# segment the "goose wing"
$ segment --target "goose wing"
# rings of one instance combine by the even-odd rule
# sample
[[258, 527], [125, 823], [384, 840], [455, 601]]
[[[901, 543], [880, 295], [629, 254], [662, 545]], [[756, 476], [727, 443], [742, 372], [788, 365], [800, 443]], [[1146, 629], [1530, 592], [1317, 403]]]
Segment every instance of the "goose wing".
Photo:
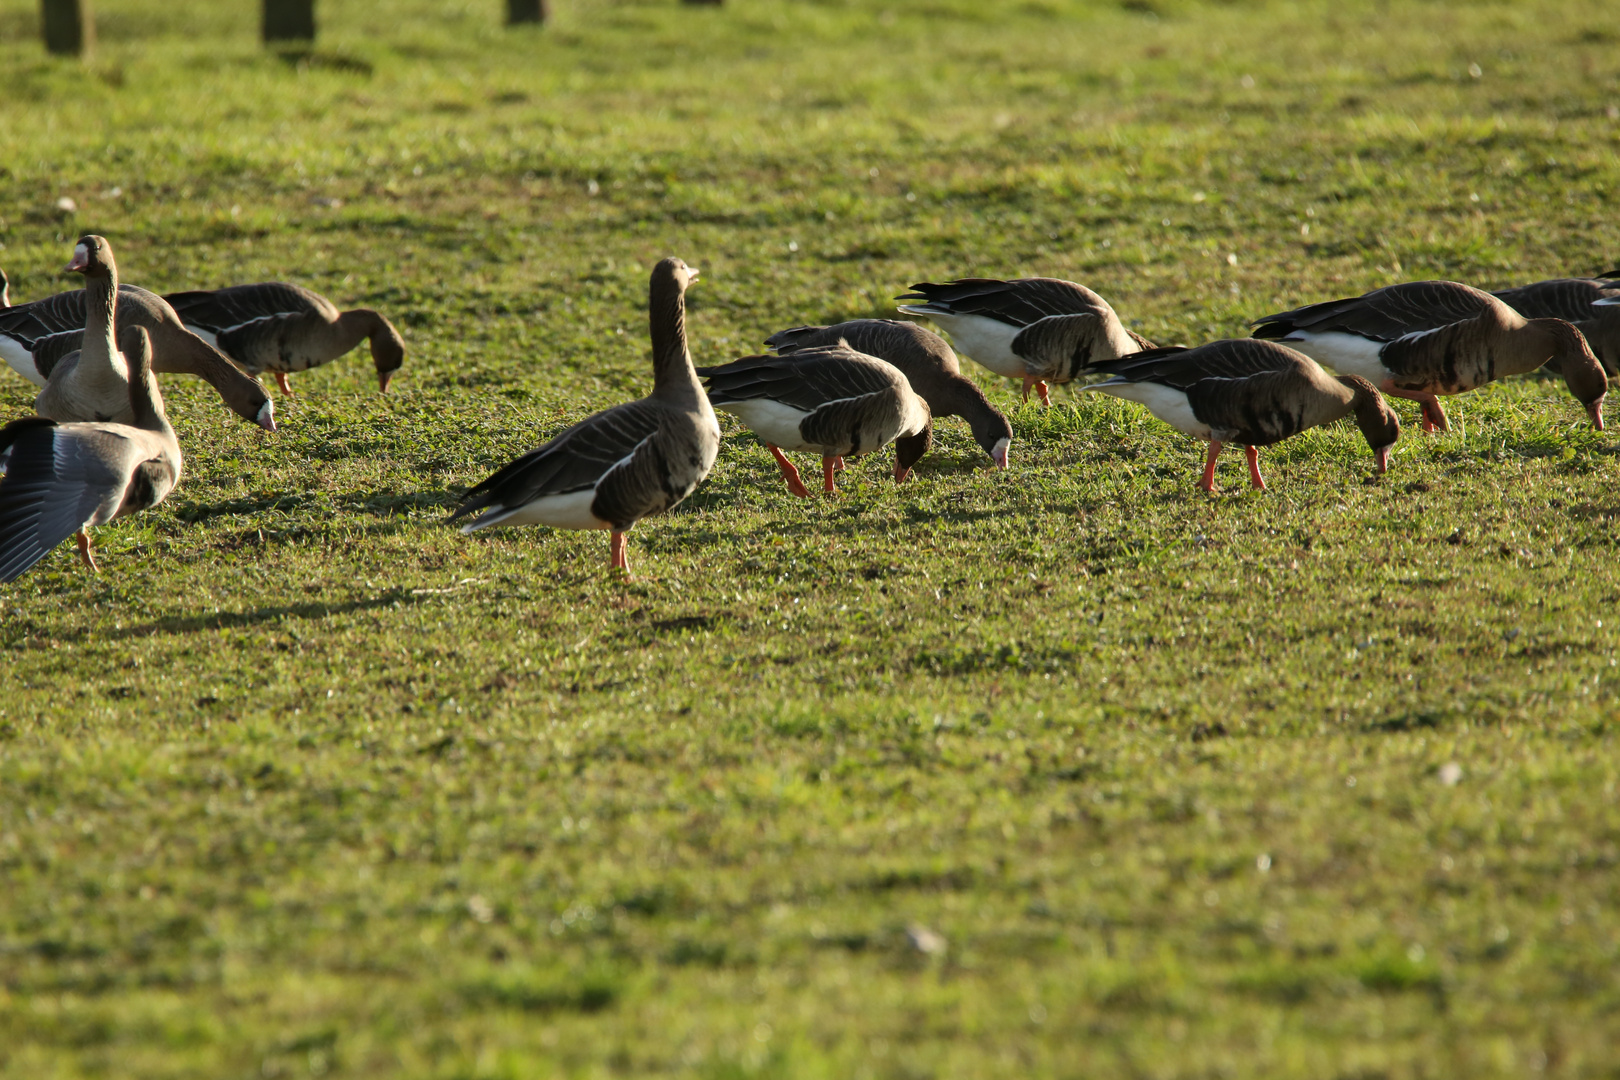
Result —
[[1410, 333], [1433, 329], [1473, 318], [1495, 302], [1491, 295], [1453, 281], [1421, 281], [1385, 287], [1360, 296], [1315, 304], [1264, 317], [1255, 323], [1254, 337], [1265, 339], [1285, 339], [1296, 331], [1315, 333], [1342, 332], [1377, 341], [1392, 341]]
[[490, 507], [517, 507], [546, 496], [564, 494], [593, 488], [613, 467], [633, 455], [639, 446], [658, 431], [666, 413], [657, 403], [644, 399], [620, 405], [593, 415], [568, 428], [543, 445], [509, 463], [470, 490], [450, 520]]
[[85, 526], [110, 520], [123, 504], [133, 471], [153, 455], [141, 431], [119, 425], [89, 424], [59, 425], [43, 418], [33, 417], [13, 422], [0, 431], [0, 450], [11, 450], [6, 474], [0, 481], [0, 582], [12, 581], [44, 557], [55, 546]]
[[1620, 301], [1620, 283], [1589, 279], [1553, 279], [1514, 288], [1494, 291], [1493, 295], [1507, 304], [1526, 318], [1557, 318], [1572, 322], [1587, 321], [1599, 313], [1593, 310], [1594, 305]]
[[56, 334], [78, 332], [82, 334], [86, 323], [85, 291], [81, 289], [57, 294], [24, 304], [0, 310], [0, 333], [12, 338], [30, 347], [38, 340]]
[[255, 321], [280, 315], [317, 313], [331, 320], [339, 317], [336, 308], [325, 298], [305, 288], [287, 282], [266, 282], [208, 290], [190, 291], [167, 294], [164, 298], [175, 310], [185, 325], [200, 327], [216, 334]]
[[1302, 363], [1312, 363], [1294, 350], [1268, 341], [1253, 339], [1228, 339], [1190, 349], [1177, 346], [1159, 347], [1126, 357], [1097, 364], [1095, 370], [1115, 376], [1113, 382], [1153, 382], [1185, 391], [1199, 382], [1213, 378], [1239, 380], [1268, 372], [1296, 368]]
[[930, 311], [960, 315], [980, 315], [1015, 326], [1026, 326], [1048, 316], [1079, 314], [1103, 314], [1110, 307], [1097, 293], [1077, 283], [1051, 278], [1029, 278], [1008, 280], [968, 278], [944, 283], [917, 283], [910, 286], [913, 291], [896, 298], [924, 302], [907, 309], [924, 315]]
[[735, 402], [763, 399], [773, 400], [805, 412], [813, 412], [833, 402], [860, 398], [894, 388], [897, 381], [905, 378], [890, 364], [841, 345], [801, 348], [785, 356], [760, 355], [741, 358], [726, 365], [695, 369], [708, 380], [706, 387], [712, 404], [718, 406]]

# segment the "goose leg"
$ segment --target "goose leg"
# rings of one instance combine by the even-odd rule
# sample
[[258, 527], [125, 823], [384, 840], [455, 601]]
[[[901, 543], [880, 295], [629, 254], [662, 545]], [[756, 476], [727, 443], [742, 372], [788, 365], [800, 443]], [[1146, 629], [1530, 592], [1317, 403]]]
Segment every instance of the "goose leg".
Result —
[[1031, 389], [1035, 390], [1043, 405], [1050, 407], [1050, 401], [1048, 384], [1044, 380], [1032, 375], [1026, 375], [1023, 380], [1023, 401], [1028, 402]]
[[824, 484], [824, 491], [829, 494], [835, 493], [835, 474], [839, 467], [842, 459], [836, 456], [825, 456], [823, 460]]
[[810, 494], [802, 479], [800, 472], [796, 467], [777, 446], [767, 443], [766, 446], [775, 458], [786, 481], [790, 493], [798, 497], [807, 498]]
[[1392, 387], [1386, 387], [1384, 392], [1389, 395], [1415, 401], [1420, 404], [1422, 428], [1425, 433], [1431, 433], [1437, 430], [1449, 430], [1449, 421], [1436, 395], [1432, 393], [1402, 390]]
[[629, 570], [627, 558], [626, 539], [625, 533], [615, 530], [610, 533], [610, 565], [614, 568], [623, 569], [628, 576]]
[[99, 572], [99, 568], [93, 556], [90, 538], [86, 530], [81, 529], [76, 535], [77, 544], [81, 560], [87, 568], [93, 572]]
[[1245, 449], [1253, 487], [1260, 490], [1265, 490], [1267, 486], [1259, 470], [1257, 446], [1247, 445]]
[[1214, 478], [1217, 458], [1221, 450], [1222, 445], [1219, 441], [1211, 440], [1207, 454], [1205, 471], [1198, 485], [1202, 489], [1212, 493], [1215, 491]]
[[284, 395], [289, 397], [296, 396], [295, 392], [291, 388], [288, 382], [287, 373], [280, 371], [275, 371], [273, 374], [276, 382], [281, 391]]

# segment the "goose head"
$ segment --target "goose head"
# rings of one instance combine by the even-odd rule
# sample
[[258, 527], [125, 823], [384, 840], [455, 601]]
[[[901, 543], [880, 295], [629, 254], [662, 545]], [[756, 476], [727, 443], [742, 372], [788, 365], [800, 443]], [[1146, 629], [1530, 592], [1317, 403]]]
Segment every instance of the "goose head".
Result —
[[1551, 348], [1550, 357], [1559, 360], [1561, 373], [1570, 392], [1583, 404], [1595, 429], [1604, 430], [1602, 410], [1608, 385], [1607, 375], [1581, 331], [1572, 324], [1560, 319], [1547, 318], [1529, 320], [1529, 325], [1538, 329], [1550, 339]]
[[661, 284], [674, 286], [676, 290], [683, 293], [690, 285], [698, 279], [699, 272], [697, 268], [688, 266], [683, 260], [677, 257], [667, 257], [656, 264], [651, 278], [655, 287]]
[[392, 325], [383, 320], [381, 326], [370, 338], [370, 347], [378, 380], [379, 392], [386, 393], [393, 377], [403, 364], [405, 351], [403, 339]]
[[1400, 434], [1401, 429], [1398, 417], [1373, 385], [1359, 376], [1345, 375], [1338, 378], [1339, 382], [1350, 389], [1354, 395], [1352, 406], [1357, 424], [1374, 455], [1377, 472], [1381, 474], [1387, 471], [1390, 453]]
[[904, 482], [909, 475], [912, 468], [930, 449], [932, 434], [932, 421], [930, 417], [918, 433], [898, 437], [894, 441], [896, 455], [894, 469], [894, 478], [896, 483]]
[[86, 234], [79, 239], [75, 247], [71, 261], [65, 270], [84, 274], [88, 277], [110, 277], [116, 273], [115, 263], [110, 244], [104, 237], [93, 234]]

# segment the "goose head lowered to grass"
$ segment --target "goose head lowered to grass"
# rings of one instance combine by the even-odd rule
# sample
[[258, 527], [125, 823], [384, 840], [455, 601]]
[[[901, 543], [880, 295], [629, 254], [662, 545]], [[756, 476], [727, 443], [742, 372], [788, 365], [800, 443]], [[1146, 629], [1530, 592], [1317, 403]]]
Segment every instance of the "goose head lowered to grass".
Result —
[[462, 527], [464, 534], [499, 525], [545, 524], [561, 529], [610, 529], [610, 564], [629, 572], [624, 535], [640, 520], [677, 506], [707, 476], [716, 458], [720, 436], [715, 414], [694, 373], [685, 331], [685, 291], [699, 273], [677, 258], [665, 258], [652, 271], [649, 294], [649, 322], [653, 349], [654, 387], [651, 396], [592, 415], [504, 467], [468, 491], [450, 521], [478, 512], [482, 515]]

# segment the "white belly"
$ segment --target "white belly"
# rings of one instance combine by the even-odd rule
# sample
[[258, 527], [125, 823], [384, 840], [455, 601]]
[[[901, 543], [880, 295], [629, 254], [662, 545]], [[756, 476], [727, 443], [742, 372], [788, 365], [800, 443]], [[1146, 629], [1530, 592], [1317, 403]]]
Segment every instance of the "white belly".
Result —
[[13, 338], [0, 336], [0, 354], [11, 368], [37, 386], [43, 387], [46, 381], [35, 365], [32, 354]]
[[1318, 333], [1295, 331], [1279, 343], [1294, 349], [1343, 374], [1353, 374], [1366, 379], [1377, 387], [1382, 387], [1392, 374], [1382, 364], [1380, 357], [1385, 343], [1338, 331]]
[[902, 305], [901, 312], [926, 317], [948, 332], [956, 351], [991, 371], [1006, 377], [1022, 379], [1028, 371], [1025, 361], [1011, 351], [1012, 343], [1022, 329], [985, 316], [946, 314]]
[[1205, 440], [1213, 438], [1211, 428], [1196, 417], [1185, 392], [1156, 383], [1104, 383], [1091, 386], [1086, 389], [1137, 402], [1146, 406], [1158, 419], [1183, 432]]
[[596, 496], [594, 488], [560, 495], [545, 496], [506, 511], [487, 514], [462, 528], [464, 534], [495, 526], [532, 525], [538, 524], [567, 529], [606, 529], [612, 526], [591, 513], [591, 506]]
[[800, 424], [810, 413], [766, 398], [725, 404], [717, 407], [735, 416], [751, 431], [767, 442], [786, 450], [820, 452], [820, 448], [806, 444], [800, 430]]

